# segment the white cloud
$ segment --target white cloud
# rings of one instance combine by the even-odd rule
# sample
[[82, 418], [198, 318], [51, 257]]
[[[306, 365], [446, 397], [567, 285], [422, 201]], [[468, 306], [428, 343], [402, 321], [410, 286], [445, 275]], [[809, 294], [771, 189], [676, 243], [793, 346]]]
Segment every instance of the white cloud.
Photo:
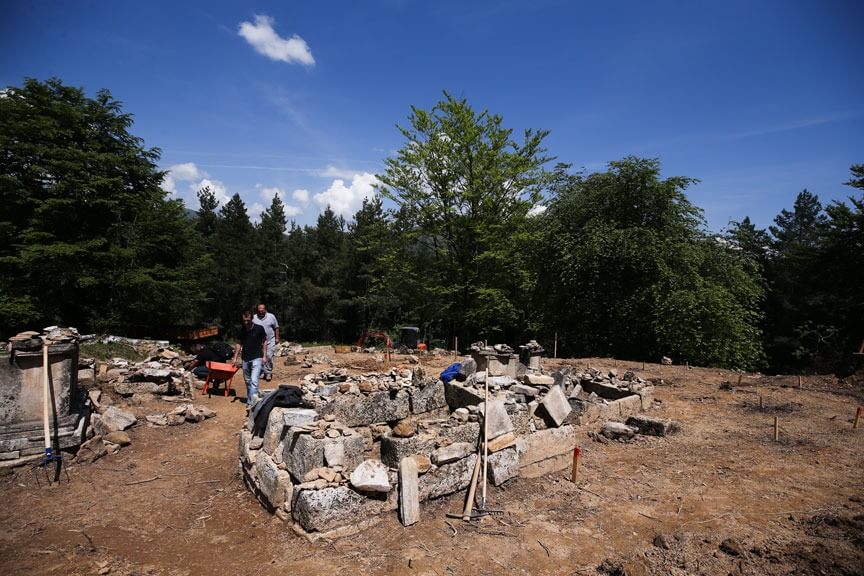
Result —
[[547, 206], [539, 204], [535, 204], [527, 213], [528, 216], [534, 216], [542, 214], [547, 211]]
[[292, 194], [293, 200], [299, 203], [303, 206], [308, 205], [310, 197], [309, 191], [304, 189], [296, 189]]
[[358, 171], [338, 168], [332, 165], [328, 165], [325, 169], [316, 171], [316, 175], [326, 178], [351, 179], [358, 174]]
[[269, 203], [272, 203], [273, 198], [277, 196], [284, 201], [284, 191], [277, 187], [262, 187], [261, 185], [257, 185], [260, 189], [260, 196]]
[[290, 64], [295, 62], [314, 67], [315, 61], [310, 49], [306, 42], [296, 34], [288, 38], [282, 38], [274, 30], [275, 19], [265, 15], [256, 15], [254, 24], [249, 22], [242, 22], [239, 26], [238, 34], [242, 37], [258, 52], [273, 60], [286, 62]]
[[347, 218], [352, 218], [361, 206], [364, 198], [370, 198], [374, 196], [377, 180], [373, 174], [367, 173], [353, 175], [350, 186], [346, 186], [343, 179], [335, 179], [326, 191], [314, 195], [313, 199], [322, 210], [329, 205], [334, 212]]
[[176, 164], [169, 167], [161, 185], [162, 189], [172, 195], [176, 193], [176, 184], [178, 181], [183, 182], [191, 182], [201, 178], [205, 178], [209, 175], [200, 169], [192, 162]]
[[284, 210], [286, 217], [294, 217], [299, 215], [303, 212], [302, 208], [293, 205], [285, 204], [284, 206]]
[[224, 183], [215, 179], [203, 178], [199, 181], [189, 185], [189, 189], [192, 193], [192, 198], [197, 198], [197, 192], [204, 187], [209, 187], [214, 194], [217, 201], [222, 205], [223, 205], [230, 200], [230, 196], [228, 195], [227, 188]]
[[251, 221], [259, 221], [261, 216], [265, 208], [260, 202], [255, 202], [247, 207], [247, 213]]

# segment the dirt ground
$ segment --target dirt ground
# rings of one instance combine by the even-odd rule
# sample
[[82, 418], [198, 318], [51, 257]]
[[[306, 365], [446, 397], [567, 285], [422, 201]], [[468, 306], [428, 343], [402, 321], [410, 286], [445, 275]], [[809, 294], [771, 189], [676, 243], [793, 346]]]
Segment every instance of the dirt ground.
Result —
[[[634, 370], [642, 378], [663, 378], [655, 397], [661, 401], [651, 415], [679, 420], [683, 431], [666, 438], [641, 437], [629, 443], [595, 441], [581, 429], [582, 464], [577, 485], [569, 481], [569, 471], [538, 479], [516, 479], [488, 492], [489, 507], [505, 512], [470, 524], [446, 518], [446, 512], [461, 510], [463, 494], [422, 504], [422, 520], [410, 528], [401, 527], [394, 512], [355, 536], [312, 543], [294, 534], [289, 526], [263, 510], [244, 487], [238, 474], [237, 443], [244, 416], [244, 404], [235, 398], [197, 396], [194, 400], [217, 411], [216, 418], [199, 423], [156, 429], [140, 422], [129, 431], [133, 444], [94, 463], [68, 466], [71, 481], [38, 488], [29, 466], [0, 477], [4, 505], [0, 511], [0, 574], [228, 575], [325, 574], [340, 573], [418, 575], [491, 574], [617, 574], [622, 575], [711, 574], [864, 574], [864, 429], [851, 429], [856, 407], [862, 400], [862, 383], [838, 382], [832, 377], [805, 377], [799, 390], [797, 377], [742, 376], [728, 371], [622, 362], [605, 359], [545, 361], [547, 370], [558, 364]], [[357, 372], [381, 367], [368, 354], [336, 354], [333, 361]], [[278, 366], [274, 382], [296, 382], [301, 375], [327, 366]], [[158, 400], [129, 407], [139, 415], [172, 409], [173, 404]], [[445, 367], [450, 358], [424, 360], [431, 371]], [[773, 442], [773, 416], [779, 417], [780, 442]]]

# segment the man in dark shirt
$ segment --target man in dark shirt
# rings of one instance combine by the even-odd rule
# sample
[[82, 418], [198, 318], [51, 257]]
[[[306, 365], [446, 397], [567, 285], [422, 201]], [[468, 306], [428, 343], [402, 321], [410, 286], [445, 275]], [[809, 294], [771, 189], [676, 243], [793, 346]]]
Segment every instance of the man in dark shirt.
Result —
[[244, 379], [247, 389], [247, 407], [251, 408], [257, 397], [259, 380], [262, 369], [264, 352], [266, 348], [266, 333], [263, 327], [252, 323], [252, 312], [248, 310], [242, 313], [243, 324], [240, 331], [239, 340], [235, 347], [234, 365], [238, 366], [242, 365]]
[[196, 355], [195, 359], [190, 362], [185, 369], [192, 371], [195, 376], [199, 379], [205, 379], [210, 371], [205, 364], [209, 361], [218, 362], [223, 362], [224, 359], [220, 356], [208, 346], [200, 344], [194, 344], [192, 350]]

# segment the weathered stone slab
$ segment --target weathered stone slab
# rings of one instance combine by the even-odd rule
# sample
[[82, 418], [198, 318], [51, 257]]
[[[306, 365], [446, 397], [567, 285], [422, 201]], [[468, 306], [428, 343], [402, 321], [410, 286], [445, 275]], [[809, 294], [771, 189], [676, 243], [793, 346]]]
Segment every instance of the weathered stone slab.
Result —
[[556, 456], [527, 465], [519, 468], [519, 476], [523, 478], [538, 478], [569, 468], [572, 464], [572, 454], [561, 454]]
[[479, 404], [480, 413], [483, 414], [484, 418], [488, 418], [488, 429], [485, 423], [483, 425], [487, 432], [487, 438], [490, 440], [514, 430], [513, 424], [508, 414], [503, 400], [499, 399], [492, 399], [489, 403], [488, 417], [486, 411], [485, 403]]
[[289, 473], [278, 469], [277, 465], [267, 453], [260, 453], [255, 463], [255, 468], [257, 485], [263, 501], [271, 509], [283, 507], [287, 500], [288, 506], [283, 508], [290, 510], [290, 504], [292, 493], [292, 485]]
[[626, 425], [637, 428], [639, 434], [657, 436], [666, 436], [672, 433], [676, 432], [680, 429], [680, 425], [677, 421], [653, 418], [642, 415], [628, 417]]
[[240, 434], [238, 450], [239, 452], [241, 462], [244, 467], [251, 468], [254, 464], [260, 451], [258, 450], [251, 450], [250, 447], [252, 440], [251, 432], [243, 430]]
[[315, 468], [324, 467], [324, 441], [316, 439], [309, 434], [289, 430], [284, 441], [283, 463], [286, 468], [297, 481], [301, 481], [307, 472]]
[[344, 473], [349, 473], [355, 469], [364, 459], [364, 440], [362, 436], [358, 434], [353, 434], [349, 436], [344, 436], [334, 439], [326, 439], [323, 441], [324, 459], [327, 466], [332, 467], [341, 466]]
[[642, 406], [642, 410], [647, 410], [651, 408], [654, 400], [654, 396], [655, 386], [647, 386], [636, 392], [641, 399]]
[[423, 433], [407, 438], [400, 438], [387, 435], [381, 437], [380, 442], [381, 460], [387, 465], [391, 467], [397, 467], [403, 458], [415, 454], [428, 454], [432, 452], [438, 439], [437, 435], [430, 433]]
[[114, 406], [108, 406], [103, 412], [94, 419], [94, 427], [98, 434], [107, 434], [111, 432], [126, 430], [137, 422], [137, 418], [134, 414], [119, 409]]
[[642, 410], [642, 400], [638, 395], [633, 394], [614, 401], [611, 404], [617, 407], [618, 411], [617, 417], [625, 419], [630, 416], [637, 414]]
[[444, 384], [439, 380], [427, 380], [422, 387], [416, 385], [410, 389], [410, 410], [412, 414], [419, 414], [432, 411], [442, 407], [447, 406]]
[[359, 397], [351, 395], [345, 395], [338, 397], [335, 401], [319, 406], [319, 413], [323, 415], [332, 414], [341, 422], [349, 426], [365, 426], [378, 422], [390, 422], [400, 420], [407, 417], [410, 413], [409, 393], [404, 389], [375, 392]]
[[533, 373], [526, 373], [523, 377], [523, 382], [530, 385], [535, 386], [547, 386], [552, 387], [555, 383], [554, 377], [546, 375]]
[[628, 389], [622, 389], [603, 382], [599, 382], [592, 380], [583, 380], [581, 384], [584, 390], [588, 393], [596, 393], [599, 397], [611, 400], [616, 400], [633, 394]]
[[354, 523], [368, 516], [379, 514], [382, 510], [385, 502], [381, 500], [365, 497], [346, 486], [342, 486], [313, 490], [301, 490], [293, 503], [293, 517], [305, 531], [326, 531]]
[[540, 402], [538, 408], [538, 413], [550, 427], [557, 427], [561, 425], [570, 413], [572, 409], [567, 398], [564, 394], [560, 386], [553, 386]]
[[532, 398], [538, 395], [539, 391], [538, 389], [532, 386], [523, 384], [515, 384], [510, 387], [510, 392], [517, 394], [521, 394], [526, 396]]
[[268, 418], [268, 422], [264, 432], [263, 441], [263, 450], [268, 454], [273, 455], [284, 436], [285, 428], [283, 416], [287, 408], [276, 407], [272, 409]]
[[519, 475], [519, 458], [515, 447], [511, 447], [494, 453], [488, 456], [488, 465], [487, 472], [489, 480], [493, 485], [498, 486], [511, 479]]
[[607, 422], [602, 425], [601, 434], [604, 436], [611, 439], [629, 439], [633, 437], [638, 429], [631, 427], [619, 422]]
[[453, 463], [444, 465], [430, 471], [419, 478], [420, 500], [423, 501], [436, 498], [457, 492], [466, 488], [470, 482], [472, 470], [477, 460], [477, 455], [473, 454], [468, 457]]
[[554, 428], [538, 431], [518, 439], [516, 445], [519, 458], [519, 467], [525, 467], [562, 454], [570, 455], [576, 443], [576, 429], [570, 425], [566, 425], [559, 428]]
[[354, 469], [350, 476], [350, 482], [355, 489], [364, 492], [381, 492], [386, 493], [391, 490], [387, 467], [379, 460], [368, 459], [364, 461]]
[[404, 526], [408, 526], [418, 522], [420, 518], [419, 497], [419, 480], [417, 462], [413, 457], [407, 457], [402, 459], [399, 466], [399, 517], [401, 522]]
[[488, 451], [492, 453], [500, 451], [511, 446], [514, 446], [517, 440], [517, 436], [514, 432], [510, 432], [488, 442]]
[[290, 408], [274, 408], [273, 411], [279, 410], [283, 416], [283, 426], [288, 427], [303, 426], [314, 423], [319, 417], [318, 412], [312, 409], [294, 407]]
[[444, 384], [445, 400], [451, 411], [472, 405], [478, 405], [483, 402], [484, 395], [483, 391], [473, 387], [466, 387], [461, 385], [457, 382], [452, 381]]
[[474, 444], [466, 442], [457, 442], [446, 446], [439, 448], [432, 453], [431, 459], [433, 464], [442, 465], [451, 463], [466, 457], [474, 451]]

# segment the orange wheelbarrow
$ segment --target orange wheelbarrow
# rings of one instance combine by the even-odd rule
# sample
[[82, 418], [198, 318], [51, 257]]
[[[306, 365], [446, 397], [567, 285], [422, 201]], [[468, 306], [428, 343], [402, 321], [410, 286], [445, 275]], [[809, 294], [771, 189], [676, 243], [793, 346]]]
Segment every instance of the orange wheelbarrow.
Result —
[[202, 395], [207, 394], [211, 383], [225, 382], [225, 387], [224, 396], [229, 396], [232, 381], [234, 376], [239, 369], [232, 364], [211, 361], [207, 361], [206, 365], [208, 369], [208, 374], [202, 391]]

